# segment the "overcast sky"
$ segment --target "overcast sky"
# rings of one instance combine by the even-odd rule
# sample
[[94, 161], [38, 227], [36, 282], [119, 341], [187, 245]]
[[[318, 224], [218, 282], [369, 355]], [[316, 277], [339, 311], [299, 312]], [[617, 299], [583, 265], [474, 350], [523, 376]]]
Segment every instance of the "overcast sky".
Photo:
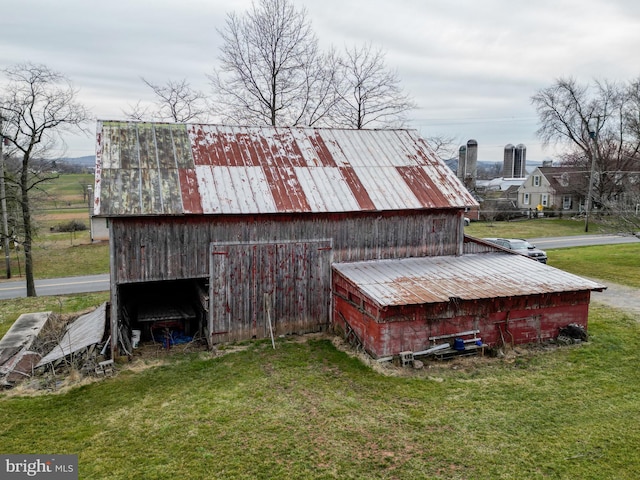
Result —
[[[413, 97], [420, 108], [412, 112], [409, 127], [415, 128], [425, 137], [444, 135], [454, 137], [460, 145], [473, 138], [479, 142], [479, 160], [501, 161], [505, 144], [526, 144], [528, 160], [537, 161], [554, 156], [554, 148], [543, 148], [536, 136], [537, 118], [529, 98], [540, 89], [551, 85], [557, 78], [571, 76], [585, 83], [598, 79], [627, 82], [640, 76], [640, 1], [629, 0], [292, 0], [297, 7], [305, 9], [323, 48], [361, 45], [369, 41], [385, 50], [387, 66], [398, 71], [404, 90]], [[159, 83], [185, 78], [206, 93], [211, 92], [206, 76], [216, 64], [220, 45], [219, 29], [229, 11], [243, 12], [251, 5], [251, 0], [56, 0], [0, 0], [0, 68], [23, 62], [42, 63], [68, 76], [80, 91], [80, 99], [98, 119], [123, 119], [122, 111], [139, 101], [153, 99], [140, 77]], [[69, 157], [95, 154], [94, 134], [67, 138]]]

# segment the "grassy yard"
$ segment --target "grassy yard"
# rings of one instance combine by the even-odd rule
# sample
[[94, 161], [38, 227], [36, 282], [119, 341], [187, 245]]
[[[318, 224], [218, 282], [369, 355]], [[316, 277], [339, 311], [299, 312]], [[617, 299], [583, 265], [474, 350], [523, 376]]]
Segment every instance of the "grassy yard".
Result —
[[[531, 238], [568, 236], [577, 235], [584, 235], [584, 220], [580, 220], [553, 218], [540, 218], [542, 219], [523, 220], [508, 222], [473, 222], [464, 228], [465, 234], [480, 238], [486, 237]], [[601, 233], [605, 233], [604, 228], [592, 221], [589, 227], [589, 234]]]
[[60, 314], [71, 314], [93, 308], [101, 304], [109, 299], [109, 292], [99, 292], [78, 295], [62, 296], [45, 296], [39, 297], [21, 298], [10, 300], [0, 300], [0, 337], [2, 337], [19, 316], [24, 313], [33, 312], [49, 311]]
[[[88, 200], [86, 196], [86, 187], [93, 184], [93, 174], [65, 174], [43, 185], [44, 192], [33, 202], [36, 230], [33, 246], [33, 252], [35, 276], [39, 279], [91, 274], [108, 273], [109, 267], [108, 245], [104, 243], [91, 244]], [[17, 279], [24, 275], [24, 259], [22, 251], [11, 249], [10, 256], [12, 278]], [[86, 230], [71, 232], [58, 232], [59, 228], [71, 222], [76, 222], [86, 227]], [[6, 266], [4, 252], [0, 260], [0, 279], [6, 279]]]
[[503, 359], [478, 359], [431, 365], [425, 370], [380, 372], [334, 346], [329, 339], [279, 340], [274, 351], [269, 342], [248, 343], [245, 350], [216, 357], [201, 353], [136, 362], [115, 377], [55, 395], [24, 397], [12, 393], [0, 398], [0, 451], [7, 453], [78, 453], [82, 479], [180, 478], [185, 479], [224, 478], [517, 479], [571, 478], [576, 479], [636, 479], [640, 473], [640, 374], [639, 370], [640, 328], [637, 321], [614, 310], [593, 307], [590, 326], [591, 343], [580, 346], [508, 356]]
[[578, 275], [597, 278], [603, 281], [608, 281], [634, 287], [640, 289], [640, 243], [609, 246], [605, 245], [601, 246], [580, 247], [565, 249], [547, 250], [549, 265], [565, 270]]

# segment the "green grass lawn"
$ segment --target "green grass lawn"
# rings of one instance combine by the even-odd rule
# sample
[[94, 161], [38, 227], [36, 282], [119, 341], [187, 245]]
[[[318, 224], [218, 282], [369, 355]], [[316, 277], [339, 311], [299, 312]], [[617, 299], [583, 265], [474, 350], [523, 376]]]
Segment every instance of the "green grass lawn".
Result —
[[70, 203], [73, 205], [83, 204], [83, 191], [86, 191], [88, 184], [93, 188], [94, 180], [94, 175], [89, 173], [84, 174], [61, 174], [56, 178], [46, 183], [43, 187], [47, 194], [47, 203], [52, 207], [65, 207]]
[[565, 270], [578, 275], [597, 278], [604, 281], [608, 281], [633, 287], [640, 288], [640, 244], [634, 243], [632, 244], [609, 245], [556, 249], [547, 251], [549, 265]]
[[0, 300], [0, 337], [2, 337], [19, 316], [24, 313], [33, 312], [49, 311], [60, 314], [71, 314], [93, 308], [101, 304], [109, 299], [109, 292], [98, 292], [75, 295], [57, 296], [48, 296], [24, 298], [20, 298], [9, 300]]
[[[464, 227], [465, 234], [480, 238], [487, 237], [528, 238], [553, 237], [579, 235], [584, 235], [585, 224], [583, 219], [540, 218], [540, 219], [523, 220], [507, 222], [473, 222], [468, 226]], [[592, 221], [589, 228], [588, 234], [605, 233], [605, 228]]]
[[398, 375], [384, 375], [335, 347], [328, 339], [279, 340], [275, 351], [268, 342], [249, 343], [246, 350], [214, 358], [206, 354], [173, 355], [159, 366], [123, 371], [115, 377], [55, 395], [0, 397], [0, 451], [7, 453], [78, 453], [81, 479], [179, 478], [184, 479], [220, 478], [475, 479], [636, 479], [640, 471], [640, 372], [637, 367], [640, 349], [640, 328], [637, 321], [612, 309], [592, 308], [589, 344], [526, 355], [443, 364]]

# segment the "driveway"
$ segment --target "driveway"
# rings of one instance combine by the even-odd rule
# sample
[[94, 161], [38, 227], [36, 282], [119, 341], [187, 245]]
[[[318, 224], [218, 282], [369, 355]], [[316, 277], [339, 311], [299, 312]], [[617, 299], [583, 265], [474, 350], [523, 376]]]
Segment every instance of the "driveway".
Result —
[[636, 320], [640, 321], [640, 290], [633, 288], [597, 279], [591, 279], [608, 287], [604, 292], [592, 292], [591, 298], [593, 302], [601, 303], [608, 306], [621, 309], [630, 313]]

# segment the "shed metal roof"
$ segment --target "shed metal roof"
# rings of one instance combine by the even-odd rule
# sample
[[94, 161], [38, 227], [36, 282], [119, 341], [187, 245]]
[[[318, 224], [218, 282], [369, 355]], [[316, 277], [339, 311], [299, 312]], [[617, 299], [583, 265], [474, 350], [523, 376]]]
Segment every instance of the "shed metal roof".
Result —
[[426, 257], [333, 264], [333, 268], [359, 288], [369, 298], [381, 307], [449, 302], [453, 298], [468, 300], [590, 290], [605, 290], [606, 286], [546, 265], [526, 257], [505, 252], [433, 257]]
[[288, 213], [295, 212], [338, 212], [462, 208], [478, 205], [457, 177], [435, 154], [425, 141], [414, 130], [357, 130], [280, 127], [235, 127], [215, 125], [99, 121], [97, 129], [95, 214], [101, 216]]

